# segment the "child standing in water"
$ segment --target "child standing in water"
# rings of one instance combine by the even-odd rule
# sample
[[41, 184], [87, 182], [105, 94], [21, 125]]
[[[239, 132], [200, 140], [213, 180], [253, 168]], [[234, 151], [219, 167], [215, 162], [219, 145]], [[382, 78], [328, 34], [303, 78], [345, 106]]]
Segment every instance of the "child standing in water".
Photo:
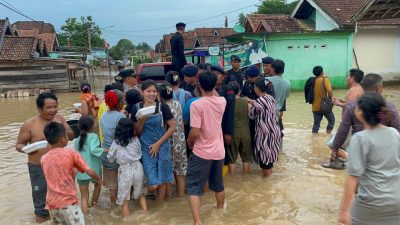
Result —
[[[145, 175], [148, 180], [148, 188], [149, 192], [157, 191], [157, 198], [158, 202], [164, 201], [166, 193], [166, 185], [173, 181], [172, 159], [169, 138], [173, 135], [176, 126], [173, 115], [168, 105], [164, 103], [159, 103], [157, 99], [158, 93], [157, 84], [151, 80], [147, 80], [142, 83], [141, 87], [143, 94], [143, 102], [136, 105], [131, 112], [131, 117], [135, 124], [135, 128], [138, 134], [140, 134], [140, 141], [142, 152], [142, 161]], [[142, 107], [156, 106], [154, 114], [140, 118], [136, 118], [137, 111]]]
[[347, 225], [351, 224], [356, 225], [360, 225], [364, 224], [373, 225], [383, 224], [388, 225], [398, 225], [400, 220], [400, 135], [396, 129], [382, 125], [388, 113], [384, 99], [380, 94], [374, 93], [366, 93], [359, 99], [355, 113], [357, 118], [363, 125], [365, 130], [356, 133], [352, 136], [348, 150], [349, 155], [346, 167], [348, 175], [345, 184], [345, 190], [339, 216], [339, 223]]
[[[101, 177], [102, 173], [100, 159], [99, 159], [104, 150], [100, 147], [100, 143], [99, 138], [97, 134], [93, 132], [94, 127], [94, 118], [88, 115], [86, 116], [82, 116], [79, 120], [79, 128], [81, 132], [80, 136], [75, 140], [74, 146], [76, 151], [78, 151], [90, 168], [92, 170]], [[76, 177], [77, 181], [79, 185], [81, 196], [81, 206], [83, 213], [87, 213], [90, 206], [96, 205], [98, 200], [101, 189], [101, 185], [95, 182], [95, 187], [93, 193], [91, 204], [89, 206], [89, 184], [90, 182], [94, 183], [94, 180], [90, 176], [85, 173], [78, 173]]]
[[249, 117], [255, 120], [255, 154], [262, 170], [262, 176], [266, 177], [272, 174], [273, 163], [278, 160], [278, 155], [281, 139], [279, 124], [279, 119], [276, 111], [274, 98], [271, 95], [267, 94], [272, 85], [267, 78], [259, 77], [255, 83], [254, 90], [258, 98], [253, 102], [249, 103]]
[[[162, 84], [160, 87], [160, 95], [161, 101], [167, 104], [170, 108], [174, 118], [176, 124], [176, 128], [174, 133], [170, 141], [171, 148], [172, 150], [173, 170], [175, 176], [177, 191], [179, 197], [183, 197], [185, 194], [185, 179], [187, 167], [187, 155], [185, 137], [183, 119], [181, 106], [179, 102], [173, 99], [173, 87], [169, 84]], [[170, 186], [169, 184], [168, 192], [171, 193]]]
[[144, 211], [147, 211], [147, 205], [143, 190], [143, 186], [144, 176], [142, 164], [139, 162], [142, 155], [141, 146], [137, 137], [134, 137], [134, 125], [131, 119], [127, 118], [123, 118], [119, 120], [115, 133], [115, 139], [112, 144], [107, 158], [112, 162], [116, 160], [119, 165], [118, 172], [118, 191], [116, 204], [121, 206], [122, 215], [125, 217], [129, 215], [129, 211], [128, 200], [130, 200], [131, 193], [131, 187], [133, 186], [133, 199], [139, 199], [141, 207]]

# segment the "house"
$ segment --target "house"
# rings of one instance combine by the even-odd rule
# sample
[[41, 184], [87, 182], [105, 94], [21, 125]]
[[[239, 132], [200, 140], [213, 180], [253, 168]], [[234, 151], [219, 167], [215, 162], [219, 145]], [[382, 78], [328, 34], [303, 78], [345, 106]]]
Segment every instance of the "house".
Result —
[[400, 7], [398, 1], [397, 4], [390, 1], [385, 1], [383, 6], [378, 7], [376, 11], [368, 15], [376, 20], [367, 20], [358, 22], [353, 18], [362, 8], [367, 1], [363, 0], [300, 0], [290, 17], [300, 19], [312, 22], [315, 26], [315, 31], [324, 31], [347, 30], [351, 31], [353, 36], [353, 40], [350, 47], [352, 52], [351, 63], [352, 67], [356, 67], [361, 69], [367, 73], [376, 73], [381, 74], [386, 81], [400, 79], [400, 18]]
[[61, 59], [57, 60], [48, 58], [47, 46], [44, 40], [34, 35], [20, 36], [23, 31], [14, 28], [10, 23], [8, 18], [0, 19], [0, 94], [5, 91], [19, 89], [37, 89], [66, 90], [71, 90], [76, 87], [77, 83], [73, 81], [73, 75], [75, 75], [77, 70], [81, 67], [78, 60], [73, 60]]
[[[346, 78], [348, 71], [352, 68], [357, 67], [368, 73], [373, 72], [381, 74], [387, 80], [400, 79], [400, 41], [400, 19], [374, 20], [355, 22], [354, 16], [364, 4], [365, 0], [300, 0], [291, 15], [277, 15], [255, 14], [248, 15], [244, 27], [246, 32], [226, 37], [228, 42], [243, 44], [251, 41], [255, 41], [265, 45], [264, 51], [272, 57], [281, 59], [286, 62], [285, 76], [291, 80], [293, 89], [302, 90], [308, 77], [312, 75], [312, 68], [317, 65], [323, 66], [326, 73], [330, 78], [334, 87], [343, 89], [346, 85]], [[226, 55], [224, 59], [230, 59]]]
[[19, 36], [28, 37], [34, 37], [40, 40], [44, 41], [45, 44], [48, 52], [54, 52], [56, 47], [58, 46], [58, 41], [54, 26], [53, 25], [49, 23], [45, 23], [44, 21], [19, 21], [15, 23], [11, 25], [11, 27], [17, 30], [19, 34]]

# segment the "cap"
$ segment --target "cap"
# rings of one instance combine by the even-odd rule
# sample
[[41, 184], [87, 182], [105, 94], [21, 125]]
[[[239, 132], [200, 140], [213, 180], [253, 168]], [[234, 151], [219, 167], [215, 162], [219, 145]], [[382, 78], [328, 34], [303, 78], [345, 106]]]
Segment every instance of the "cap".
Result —
[[166, 76], [165, 78], [168, 83], [172, 85], [174, 85], [178, 83], [180, 81], [179, 74], [178, 72], [174, 71], [170, 70], [172, 71], [167, 72]]
[[231, 58], [231, 63], [232, 61], [241, 62], [241, 60], [239, 56], [235, 55], [231, 55], [230, 60]]
[[198, 72], [198, 67], [194, 65], [188, 65], [184, 66], [181, 70], [181, 73], [185, 76], [192, 77], [196, 76]]
[[198, 68], [202, 70], [208, 70], [211, 65], [212, 64], [206, 63], [200, 63], [202, 64], [198, 64]]
[[223, 68], [219, 66], [216, 66], [212, 65], [210, 69], [212, 70], [210, 71], [217, 71], [221, 73], [221, 74], [225, 74], [225, 72]]
[[245, 76], [252, 77], [256, 77], [260, 75], [260, 71], [258, 67], [254, 65], [252, 65], [248, 67], [244, 72]]
[[263, 58], [262, 59], [262, 63], [265, 64], [272, 64], [272, 63], [274, 60], [274, 58], [270, 57], [265, 57]]
[[176, 24], [176, 28], [181, 27], [185, 28], [186, 26], [186, 24], [182, 22], [180, 22]]

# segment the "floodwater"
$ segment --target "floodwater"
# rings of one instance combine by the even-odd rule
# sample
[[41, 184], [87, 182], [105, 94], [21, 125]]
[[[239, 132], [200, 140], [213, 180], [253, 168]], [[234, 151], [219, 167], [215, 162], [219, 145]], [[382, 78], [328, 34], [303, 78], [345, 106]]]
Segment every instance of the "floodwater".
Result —
[[[251, 174], [242, 177], [240, 165], [236, 167], [238, 175], [225, 177], [225, 185], [227, 208], [222, 210], [217, 210], [213, 192], [206, 193], [202, 198], [201, 216], [204, 224], [220, 225], [224, 224], [275, 225], [288, 225], [295, 224], [304, 225], [337, 224], [337, 215], [343, 188], [343, 183], [345, 176], [345, 171], [335, 171], [321, 168], [320, 163], [328, 158], [329, 152], [325, 144], [327, 137], [323, 131], [318, 135], [312, 137], [311, 132], [312, 121], [311, 106], [304, 103], [303, 93], [293, 93], [288, 100], [287, 111], [284, 116], [285, 130], [283, 149], [280, 155], [279, 162], [275, 164], [274, 173], [271, 177], [264, 179], [260, 178], [260, 170], [257, 165], [252, 165]], [[36, 114], [35, 101], [33, 97], [10, 99], [0, 99], [1, 110], [0, 115], [0, 224], [34, 224], [33, 206], [27, 164], [27, 156], [16, 151], [14, 147], [19, 129], [23, 121]], [[192, 218], [186, 198], [173, 198], [160, 205], [156, 205], [153, 200], [148, 200], [149, 213], [145, 213], [141, 211], [137, 202], [131, 201], [131, 215], [125, 219], [121, 219], [119, 208], [110, 204], [106, 190], [103, 190], [97, 207], [91, 209], [91, 213], [86, 216], [86, 224], [90, 225], [113, 224], [192, 224]], [[59, 93], [59, 112], [68, 119], [77, 117], [79, 115], [71, 113], [73, 103], [79, 102], [79, 93]], [[400, 107], [400, 96], [399, 85], [385, 89], [384, 94], [388, 99]], [[337, 120], [335, 129], [340, 122], [341, 112], [336, 107], [335, 114]], [[344, 96], [344, 90], [335, 91], [335, 96]], [[327, 123], [325, 119], [320, 127], [325, 128]]]

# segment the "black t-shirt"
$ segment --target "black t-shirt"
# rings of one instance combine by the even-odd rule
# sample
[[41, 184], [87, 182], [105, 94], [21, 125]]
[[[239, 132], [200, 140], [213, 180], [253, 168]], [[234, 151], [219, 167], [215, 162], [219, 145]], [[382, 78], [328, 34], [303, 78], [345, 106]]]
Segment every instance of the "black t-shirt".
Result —
[[[163, 103], [157, 103], [156, 108], [156, 112], [158, 112], [158, 104], [160, 104], [160, 110], [162, 114], [164, 122], [165, 123], [169, 120], [174, 118], [170, 108], [167, 104]], [[131, 118], [133, 122], [137, 122], [136, 114], [138, 110], [137, 105], [136, 105], [132, 107], [131, 112]], [[138, 103], [140, 107], [138, 108], [143, 108], [143, 103]]]
[[240, 70], [236, 72], [231, 69], [232, 70], [228, 70], [226, 74], [227, 76], [224, 82], [226, 84], [227, 84], [232, 81], [236, 81], [240, 86], [241, 89], [243, 86], [244, 75], [242, 71]]

